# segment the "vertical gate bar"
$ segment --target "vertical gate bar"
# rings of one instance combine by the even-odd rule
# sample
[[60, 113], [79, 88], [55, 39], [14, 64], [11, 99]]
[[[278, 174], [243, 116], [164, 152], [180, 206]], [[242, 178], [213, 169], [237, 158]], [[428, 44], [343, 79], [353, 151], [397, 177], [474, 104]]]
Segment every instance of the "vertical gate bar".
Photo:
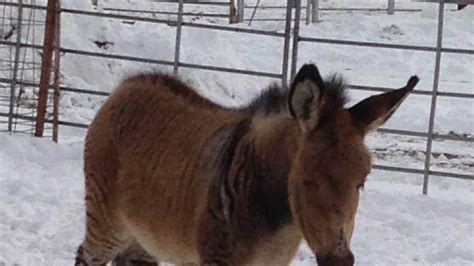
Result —
[[311, 9], [313, 0], [307, 0], [306, 11], [306, 25], [309, 25], [311, 22]]
[[282, 71], [282, 87], [287, 87], [288, 83], [288, 69], [290, 41], [291, 35], [291, 30], [292, 10], [293, 0], [287, 0], [286, 13], [285, 29], [284, 44], [283, 54]]
[[296, 73], [297, 61], [298, 54], [299, 34], [300, 19], [301, 13], [301, 0], [296, 0], [295, 15], [294, 23], [293, 36], [292, 59], [291, 66], [291, 80], [293, 80]]
[[52, 136], [52, 140], [57, 143], [58, 142], [59, 120], [59, 111], [60, 89], [60, 49], [61, 45], [60, 41], [61, 23], [61, 4], [60, 0], [57, 0], [56, 5], [56, 10], [55, 33], [54, 58], [54, 65], [55, 69], [54, 76], [54, 84], [53, 107], [53, 121]]
[[395, 0], [388, 0], [387, 13], [390, 15], [394, 14], [395, 8]]
[[249, 21], [248, 26], [251, 26], [251, 24], [256, 14], [258, 8], [260, 4], [260, 0], [257, 0], [257, 1], [254, 8], [250, 18]]
[[14, 65], [13, 67], [12, 80], [10, 90], [9, 116], [8, 119], [8, 131], [12, 132], [13, 128], [14, 106], [16, 90], [16, 87], [18, 79], [18, 70], [19, 66], [21, 42], [22, 28], [23, 4], [23, 0], [18, 0], [18, 12], [17, 31], [17, 35], [15, 49]]
[[173, 71], [175, 75], [177, 75], [179, 66], [180, 54], [181, 39], [182, 31], [183, 9], [184, 9], [184, 0], [179, 0], [177, 23], [176, 34], [175, 47], [174, 66]]
[[44, 127], [46, 112], [48, 96], [48, 90], [50, 81], [51, 73], [52, 54], [53, 50], [54, 35], [54, 31], [56, 16], [56, 0], [48, 0], [44, 38], [44, 46], [43, 48], [42, 59], [40, 80], [36, 118], [35, 133], [34, 135], [38, 137], [42, 137], [44, 132]]
[[431, 155], [432, 149], [433, 135], [437, 97], [439, 82], [441, 60], [442, 50], [443, 28], [444, 14], [444, 0], [441, 0], [439, 4], [438, 18], [437, 37], [436, 54], [434, 74], [433, 87], [433, 92], [431, 102], [429, 122], [428, 135], [425, 157], [424, 175], [423, 188], [423, 194], [427, 196], [428, 190], [429, 178]]
[[231, 24], [236, 23], [238, 19], [236, 14], [237, 10], [235, 5], [235, 1], [237, 0], [228, 0], [230, 1], [229, 6], [229, 23]]
[[237, 4], [238, 12], [237, 10], [238, 22], [240, 23], [244, 21], [244, 0], [237, 0]]
[[312, 0], [313, 7], [312, 8], [312, 16], [311, 21], [312, 19], [312, 23], [317, 23], [319, 20], [319, 0]]

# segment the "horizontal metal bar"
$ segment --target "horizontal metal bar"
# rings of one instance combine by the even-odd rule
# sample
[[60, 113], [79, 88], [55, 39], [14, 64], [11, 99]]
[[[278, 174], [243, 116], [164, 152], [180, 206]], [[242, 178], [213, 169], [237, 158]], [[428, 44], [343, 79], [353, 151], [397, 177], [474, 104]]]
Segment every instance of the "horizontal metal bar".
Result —
[[391, 134], [408, 136], [417, 137], [421, 137], [425, 138], [427, 137], [427, 133], [423, 132], [420, 132], [405, 130], [389, 129], [385, 128], [381, 128], [377, 129], [377, 132], [387, 134]]
[[[72, 92], [81, 94], [87, 94], [101, 96], [109, 96], [110, 94], [111, 93], [100, 91], [89, 90], [83, 89], [73, 88], [65, 86], [60, 86], [61, 91]], [[17, 81], [17, 84], [20, 85], [34, 87], [38, 87], [40, 83], [36, 83], [25, 81]], [[5, 78], [0, 78], [0, 83], [9, 83], [13, 80]], [[50, 84], [50, 88], [54, 87]]]
[[[345, 8], [330, 7], [326, 8], [320, 8], [317, 10], [324, 11], [376, 11], [387, 12], [387, 8]], [[264, 6], [259, 6], [258, 9], [286, 9], [286, 6], [279, 6], [271, 5], [267, 6], [263, 5]], [[420, 9], [400, 8], [396, 9], [395, 10], [395, 11], [408, 12], [419, 12], [423, 11]], [[256, 7], [254, 6], [245, 6], [246, 9], [253, 9]], [[301, 9], [306, 9], [306, 6], [302, 6]]]
[[[39, 62], [26, 61], [21, 63], [24, 63], [26, 65], [37, 65], [41, 66], [41, 62], [40, 62]], [[14, 63], [14, 61], [9, 59], [0, 59], [0, 62]]]
[[[66, 121], [59, 121], [58, 124], [61, 125], [79, 128], [87, 128], [90, 126], [89, 125], [81, 123], [78, 123]], [[17, 114], [13, 114], [13, 118], [27, 121], [34, 121], [37, 119], [33, 116], [29, 116]], [[0, 113], [0, 117], [9, 117], [9, 114], [4, 113]], [[50, 119], [46, 119], [45, 122], [47, 123], [51, 123], [54, 122]]]
[[[35, 117], [19, 115], [15, 114], [13, 114], [13, 117], [16, 118], [29, 121], [35, 121]], [[0, 117], [9, 117], [9, 114], [5, 113], [1, 113], [0, 111]]]
[[[29, 71], [42, 69], [39, 67], [21, 67], [21, 69], [19, 70], [24, 71]], [[12, 71], [12, 68], [8, 67], [9, 68], [0, 68], [0, 71]]]
[[[21, 25], [26, 25], [37, 26], [39, 24], [45, 24], [45, 20], [38, 20], [28, 19], [27, 21], [28, 23], [25, 22], [25, 23]], [[16, 21], [19, 19], [16, 17], [1, 17], [1, 20], [12, 21]], [[1, 7], [1, 3], [0, 5]], [[31, 23], [33, 24], [30, 24]]]
[[281, 78], [282, 75], [280, 74], [265, 72], [254, 71], [248, 70], [237, 69], [222, 67], [211, 66], [195, 64], [188, 63], [184, 63], [180, 62], [178, 65], [181, 67], [198, 69], [215, 71], [242, 74], [257, 76], [267, 77], [274, 78]]
[[[184, 2], [185, 5], [210, 5], [223, 6], [227, 6], [230, 4], [227, 2], [205, 2], [198, 1], [200, 2], [195, 1], [197, 2]], [[178, 2], [171, 0], [159, 0], [161, 1], [157, 1], [157, 3], [163, 3], [178, 4]]]
[[[204, 2], [198, 1], [194, 2], [184, 2], [185, 5], [210, 5], [225, 6], [229, 6], [229, 2], [210, 2], [202, 1]], [[171, 0], [170, 2], [177, 3], [175, 2]]]
[[[354, 41], [348, 40], [330, 39], [307, 37], [300, 37], [298, 41], [309, 42], [319, 43], [334, 44], [346, 45], [357, 46], [369, 47], [382, 48], [394, 49], [409, 50], [419, 51], [436, 52], [436, 47], [421, 46], [398, 44], [377, 43], [373, 42]], [[474, 54], [474, 50], [470, 49], [452, 48], [442, 48], [441, 51], [447, 53], [472, 54]]]
[[58, 121], [59, 126], [60, 125], [72, 127], [81, 128], [85, 129], [89, 128], [89, 125], [81, 123], [70, 122], [66, 121], [60, 121], [62, 120]]
[[[474, 4], [474, 0], [444, 0], [443, 2], [445, 3], [452, 4]], [[442, 1], [440, 0], [416, 0], [413, 2], [422, 2], [435, 3], [439, 3]]]
[[[378, 132], [388, 134], [404, 135], [407, 136], [420, 137], [427, 138], [429, 133], [425, 132], [421, 132], [405, 130], [391, 129], [384, 128], [380, 128], [376, 131]], [[474, 137], [466, 136], [462, 136], [454, 134], [445, 134], [433, 133], [433, 137], [434, 139], [445, 140], [460, 141], [467, 142], [474, 142]]]
[[[32, 86], [36, 87], [39, 86], [39, 83], [35, 83], [22, 81], [18, 80], [20, 81], [17, 81], [17, 85]], [[10, 78], [1, 78], [0, 76], [0, 82], [5, 83], [11, 83], [12, 81], [12, 79]]]
[[107, 13], [102, 13], [91, 11], [64, 8], [60, 10], [64, 13], [67, 13], [74, 14], [90, 16], [108, 18], [119, 19], [137, 21], [148, 22], [152, 23], [165, 24], [171, 25], [176, 22], [172, 20], [159, 19], [153, 18], [138, 17], [126, 15], [113, 14]]
[[421, 169], [407, 168], [403, 167], [399, 167], [383, 165], [373, 164], [372, 167], [373, 169], [387, 171], [391, 171], [408, 173], [419, 174], [423, 174], [425, 170]]
[[[376, 12], [378, 11], [383, 12], [387, 12], [387, 8], [319, 8], [319, 10], [324, 11], [367, 11]], [[421, 12], [422, 10], [423, 9], [409, 8], [397, 8], [393, 10], [397, 12]]]
[[[252, 19], [252, 21], [286, 21], [286, 19], [282, 18], [256, 18]], [[302, 17], [301, 16], [300, 21], [302, 21], [306, 20], [306, 17]], [[250, 21], [250, 19], [244, 19], [244, 21]], [[295, 18], [292, 18], [292, 21], [295, 21]]]
[[[408, 168], [402, 167], [398, 167], [373, 164], [372, 168], [377, 170], [390, 171], [409, 173], [418, 174], [424, 174], [424, 170], [422, 169]], [[465, 174], [448, 172], [440, 171], [435, 171], [431, 170], [430, 169], [429, 174], [435, 176], [440, 176], [454, 178], [468, 180], [474, 180], [474, 175]]]
[[[43, 45], [39, 45], [28, 43], [21, 43], [19, 44], [21, 48], [28, 48], [39, 49], [43, 49]], [[1, 40], [0, 38], [0, 45], [12, 46], [16, 46], [17, 45], [16, 42]]]
[[433, 47], [419, 46], [412, 45], [394, 44], [378, 43], [370, 42], [354, 41], [346, 40], [332, 39], [328, 39], [308, 37], [300, 37], [299, 41], [308, 42], [334, 44], [346, 45], [357, 46], [372, 47], [381, 48], [396, 49], [413, 50], [433, 52], [437, 50]]
[[[46, 11], [46, 6], [37, 5], [27, 4], [23, 4], [22, 2], [22, 8], [25, 9], [25, 8], [29, 9], [33, 9], [42, 10]], [[10, 2], [0, 2], [0, 6], [7, 6], [18, 7], [19, 5], [18, 3]]]
[[[447, 92], [439, 91], [435, 93], [431, 91], [421, 90], [415, 90], [411, 92], [411, 94], [420, 95], [426, 95], [431, 96], [435, 94], [439, 96], [446, 97], [456, 97], [461, 98], [474, 99], [474, 94], [467, 93]], [[348, 85], [349, 90], [350, 89], [367, 91], [386, 92], [394, 90], [392, 89], [394, 88], [378, 87], [369, 86], [353, 85]]]
[[197, 23], [183, 22], [182, 25], [184, 26], [196, 28], [201, 28], [217, 30], [226, 31], [237, 32], [241, 33], [254, 34], [266, 36], [284, 37], [284, 33], [280, 33], [275, 31], [268, 31], [251, 29], [243, 28], [232, 27], [217, 25], [207, 24]]
[[441, 51], [445, 53], [451, 53], [468, 54], [474, 54], [474, 50], [470, 49], [456, 48], [441, 48]]
[[430, 175], [437, 176], [448, 177], [453, 178], [470, 180], [474, 180], [474, 175], [472, 175], [456, 173], [449, 172], [437, 171], [430, 170], [429, 173]]
[[60, 90], [64, 92], [70, 92], [82, 94], [87, 94], [101, 96], [109, 96], [110, 94], [111, 93], [100, 91], [89, 90], [73, 88], [70, 87], [60, 86]]
[[78, 50], [66, 48], [61, 48], [61, 52], [72, 54], [89, 56], [106, 58], [122, 60], [133, 61], [138, 62], [149, 63], [165, 65], [173, 65], [173, 62], [171, 61], [162, 60], [145, 58], [141, 57], [136, 57], [123, 55], [111, 54], [107, 54], [103, 53]]
[[[159, 11], [147, 10], [131, 9], [111, 8], [105, 8], [103, 9], [107, 11], [126, 12], [138, 13], [151, 14], [174, 15], [178, 15], [178, 11], [172, 12], [174, 11]], [[221, 17], [226, 18], [230, 15], [226, 14], [208, 13], [199, 13], [187, 12], [183, 12], [182, 15], [185, 16], [193, 16], [214, 17]]]

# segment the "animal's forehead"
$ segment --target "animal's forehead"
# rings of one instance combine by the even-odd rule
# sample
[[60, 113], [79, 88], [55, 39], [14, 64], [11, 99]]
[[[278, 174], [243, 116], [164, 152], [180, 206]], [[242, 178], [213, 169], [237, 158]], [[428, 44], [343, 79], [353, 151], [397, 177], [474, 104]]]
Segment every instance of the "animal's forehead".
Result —
[[350, 185], [352, 182], [362, 183], [370, 171], [371, 165], [371, 159], [370, 154], [363, 142], [363, 138], [351, 138], [346, 136], [342, 138], [335, 133], [327, 136], [329, 139], [320, 138], [317, 142], [307, 143], [306, 147], [301, 151], [303, 155], [301, 163], [305, 165], [304, 167], [312, 176], [332, 179], [334, 182], [340, 179], [346, 180]]
[[336, 119], [334, 121], [321, 125], [306, 136], [305, 141], [306, 146], [311, 149], [316, 149], [318, 153], [322, 151], [336, 155], [340, 153], [343, 155], [347, 152], [356, 149], [360, 149], [364, 148], [364, 137], [349, 123], [339, 123]]

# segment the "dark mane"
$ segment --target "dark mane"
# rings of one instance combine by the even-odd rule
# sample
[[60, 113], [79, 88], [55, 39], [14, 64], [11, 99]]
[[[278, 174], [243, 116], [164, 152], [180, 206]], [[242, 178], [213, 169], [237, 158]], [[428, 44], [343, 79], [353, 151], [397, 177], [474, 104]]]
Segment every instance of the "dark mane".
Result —
[[271, 116], [278, 115], [287, 111], [287, 100], [288, 89], [282, 87], [275, 83], [272, 83], [268, 88], [261, 92], [259, 96], [255, 98], [245, 107], [241, 110], [248, 112], [252, 114], [263, 116]]
[[344, 105], [348, 102], [348, 98], [346, 92], [346, 88], [347, 86], [344, 79], [341, 75], [337, 74], [333, 74], [329, 76], [324, 80], [324, 91], [329, 99], [330, 107], [334, 109], [334, 110], [344, 108]]
[[[257, 115], [264, 116], [272, 116], [281, 114], [288, 111], [287, 100], [289, 89], [281, 86], [275, 83], [273, 83], [257, 97], [251, 101], [249, 105], [241, 110]], [[348, 98], [346, 94], [346, 88], [347, 86], [343, 77], [338, 74], [333, 74], [324, 79], [324, 90], [329, 100], [329, 107], [334, 110], [341, 109], [348, 102]]]

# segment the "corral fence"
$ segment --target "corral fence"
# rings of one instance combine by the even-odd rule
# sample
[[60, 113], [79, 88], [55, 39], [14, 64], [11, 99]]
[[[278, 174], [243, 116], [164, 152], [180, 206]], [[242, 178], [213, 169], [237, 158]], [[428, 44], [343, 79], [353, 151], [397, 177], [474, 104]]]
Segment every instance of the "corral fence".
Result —
[[[426, 138], [425, 160], [423, 169], [382, 165], [374, 165], [374, 169], [424, 175], [423, 193], [427, 194], [430, 175], [469, 180], [474, 180], [474, 175], [430, 170], [433, 140], [449, 140], [470, 143], [474, 142], [474, 137], [454, 134], [440, 134], [433, 131], [438, 97], [450, 97], [474, 100], [474, 94], [439, 91], [441, 56], [445, 54], [453, 54], [474, 55], [474, 50], [443, 47], [443, 27], [445, 3], [472, 4], [470, 0], [432, 0], [427, 2], [435, 2], [439, 5], [438, 13], [437, 36], [436, 46], [418, 46], [321, 38], [300, 35], [300, 23], [305, 20], [309, 23], [311, 17], [317, 22], [318, 0], [307, 0], [306, 18], [302, 20], [302, 13], [306, 10], [302, 6], [302, 0], [288, 0], [286, 6], [262, 7], [263, 8], [286, 8], [284, 32], [259, 30], [235, 25], [210, 24], [188, 21], [182, 18], [194, 14], [184, 12], [184, 5], [208, 4], [228, 6], [228, 3], [186, 3], [182, 0], [176, 3], [178, 10], [164, 15], [174, 15], [174, 19], [134, 16], [122, 13], [120, 9], [100, 11], [79, 10], [61, 7], [59, 0], [48, 0], [48, 6], [36, 5], [34, 0], [27, 3], [23, 0], [0, 2], [0, 23], [0, 51], [9, 50], [9, 58], [0, 60], [0, 71], [8, 71], [8, 75], [0, 75], [0, 106], [7, 107], [0, 110], [0, 130], [14, 132], [26, 131], [38, 136], [43, 136], [49, 132], [53, 139], [57, 142], [59, 126], [85, 128], [89, 125], [59, 119], [59, 96], [61, 92], [84, 94], [98, 96], [108, 96], [107, 92], [89, 90], [64, 86], [60, 85], [60, 55], [65, 54], [98, 58], [104, 58], [162, 65], [172, 67], [175, 74], [183, 68], [230, 73], [279, 79], [285, 87], [294, 76], [297, 68], [298, 48], [301, 43], [316, 43], [351, 46], [431, 52], [435, 59], [432, 90], [415, 90], [413, 94], [423, 95], [431, 98], [428, 129], [426, 132], [389, 129], [378, 129], [382, 133]], [[60, 46], [60, 23], [62, 14], [147, 22], [154, 24], [166, 24], [176, 28], [174, 60], [161, 60], [125, 55], [102, 53], [64, 47]], [[238, 69], [216, 66], [183, 62], [180, 58], [182, 27], [187, 27], [264, 36], [281, 40], [283, 47], [281, 54], [281, 71], [277, 73], [257, 70]], [[22, 38], [22, 32], [25, 28], [30, 34], [36, 30], [44, 33], [44, 45], [35, 44], [34, 40]], [[350, 85], [349, 89], [377, 92], [387, 91], [391, 88], [354, 85]], [[38, 20], [32, 15], [36, 11], [46, 12], [46, 20]], [[387, 10], [390, 14], [396, 11], [395, 2], [390, 0]], [[41, 62], [33, 57], [37, 50], [41, 51]], [[227, 14], [216, 14], [213, 16], [226, 18]], [[243, 1], [238, 0], [239, 5], [244, 9]], [[242, 11], [239, 20], [245, 21]], [[26, 56], [30, 50], [33, 56]], [[415, 11], [401, 9], [398, 11]], [[40, 72], [39, 80], [36, 78]]]

